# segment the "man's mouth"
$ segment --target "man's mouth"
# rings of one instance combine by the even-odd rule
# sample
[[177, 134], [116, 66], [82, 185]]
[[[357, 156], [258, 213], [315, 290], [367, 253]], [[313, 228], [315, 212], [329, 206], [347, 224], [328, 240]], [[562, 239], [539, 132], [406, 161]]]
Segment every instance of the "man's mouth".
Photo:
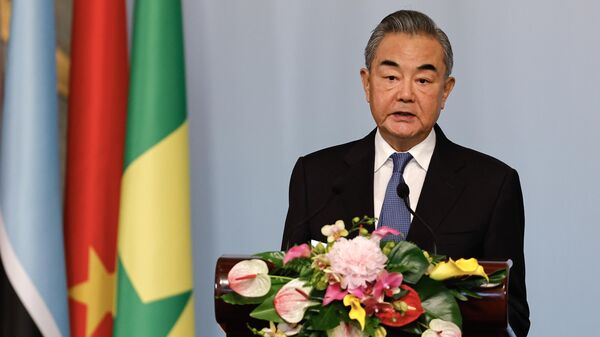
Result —
[[391, 115], [395, 117], [413, 117], [416, 115], [414, 114], [409, 112], [401, 111], [396, 111], [398, 112], [393, 112]]

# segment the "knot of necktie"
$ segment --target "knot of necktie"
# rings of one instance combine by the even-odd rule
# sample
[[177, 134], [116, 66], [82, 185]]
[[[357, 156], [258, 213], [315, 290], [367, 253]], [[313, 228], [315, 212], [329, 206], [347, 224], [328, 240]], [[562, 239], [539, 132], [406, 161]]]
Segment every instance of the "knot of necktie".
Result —
[[396, 172], [403, 173], [405, 167], [409, 161], [413, 158], [411, 154], [407, 152], [403, 152], [405, 153], [395, 153], [391, 155], [392, 160], [394, 165], [393, 172]]

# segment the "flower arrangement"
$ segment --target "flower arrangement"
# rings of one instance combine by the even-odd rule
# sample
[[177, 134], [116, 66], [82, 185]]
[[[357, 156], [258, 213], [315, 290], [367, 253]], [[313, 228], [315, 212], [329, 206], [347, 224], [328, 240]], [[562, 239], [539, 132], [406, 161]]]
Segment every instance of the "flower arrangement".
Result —
[[[240, 261], [228, 273], [229, 287], [234, 291], [222, 296], [223, 301], [232, 304], [253, 304], [258, 305], [249, 315], [254, 318], [267, 321], [268, 327], [260, 329], [248, 326], [255, 335], [270, 337], [296, 336], [301, 337], [385, 337], [391, 328], [426, 337], [442, 336], [449, 337], [461, 337], [462, 319], [457, 301], [466, 301], [470, 297], [478, 297], [473, 290], [481, 286], [499, 283], [507, 275], [504, 270], [487, 275], [476, 259], [446, 260], [444, 256], [432, 256], [412, 243], [405, 241], [396, 242], [386, 240], [386, 236], [402, 234], [388, 227], [381, 227], [370, 233], [366, 228], [375, 224], [376, 219], [368, 217], [352, 219], [351, 228], [347, 229], [343, 221], [322, 227], [322, 234], [327, 237], [327, 243], [319, 243], [313, 247], [306, 244], [295, 246], [285, 252], [276, 251], [256, 254], [257, 259]], [[354, 239], [346, 238], [356, 232]]]

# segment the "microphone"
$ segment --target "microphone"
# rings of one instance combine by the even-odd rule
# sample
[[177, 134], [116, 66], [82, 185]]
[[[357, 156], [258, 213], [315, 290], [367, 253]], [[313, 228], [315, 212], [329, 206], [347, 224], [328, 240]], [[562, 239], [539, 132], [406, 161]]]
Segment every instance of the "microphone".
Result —
[[433, 255], [437, 255], [437, 239], [434, 232], [425, 220], [419, 216], [419, 214], [412, 210], [409, 204], [408, 197], [410, 193], [409, 186], [402, 180], [398, 185], [396, 190], [397, 194], [403, 201], [410, 213], [420, 221], [427, 229], [431, 235], [433, 240]]
[[[301, 225], [311, 220], [319, 213], [329, 205], [332, 200], [343, 192], [343, 184], [346, 176], [338, 176], [334, 181], [331, 188], [331, 192], [328, 198], [320, 207], [304, 218], [300, 221], [294, 224], [294, 233], [300, 228], [302, 228]], [[286, 244], [286, 250], [288, 250], [290, 245], [289, 240]], [[293, 238], [296, 235], [292, 235]]]

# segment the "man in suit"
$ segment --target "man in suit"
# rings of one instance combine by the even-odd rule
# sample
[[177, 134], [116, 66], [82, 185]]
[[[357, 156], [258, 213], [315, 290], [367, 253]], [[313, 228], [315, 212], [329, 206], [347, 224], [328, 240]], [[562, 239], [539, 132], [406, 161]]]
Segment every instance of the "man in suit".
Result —
[[391, 155], [398, 152], [407, 156], [407, 162], [402, 164], [401, 179], [410, 187], [409, 203], [430, 227], [432, 232], [415, 217], [408, 225], [407, 239], [430, 251], [434, 245], [434, 236], [438, 253], [454, 258], [471, 257], [482, 259], [511, 259], [513, 263], [510, 273], [509, 294], [509, 323], [517, 336], [526, 336], [530, 326], [525, 284], [525, 267], [523, 251], [524, 231], [524, 214], [521, 188], [517, 172], [505, 164], [489, 156], [450, 142], [436, 123], [455, 82], [451, 74], [453, 59], [451, 45], [445, 33], [427, 16], [419, 12], [402, 10], [389, 15], [374, 30], [365, 49], [366, 68], [360, 70], [364, 91], [377, 127], [363, 139], [321, 150], [298, 159], [291, 177], [288, 209], [282, 244], [282, 249], [312, 240], [325, 241], [320, 228], [342, 218], [348, 225], [353, 217], [362, 215], [383, 216], [390, 190], [395, 163]]

